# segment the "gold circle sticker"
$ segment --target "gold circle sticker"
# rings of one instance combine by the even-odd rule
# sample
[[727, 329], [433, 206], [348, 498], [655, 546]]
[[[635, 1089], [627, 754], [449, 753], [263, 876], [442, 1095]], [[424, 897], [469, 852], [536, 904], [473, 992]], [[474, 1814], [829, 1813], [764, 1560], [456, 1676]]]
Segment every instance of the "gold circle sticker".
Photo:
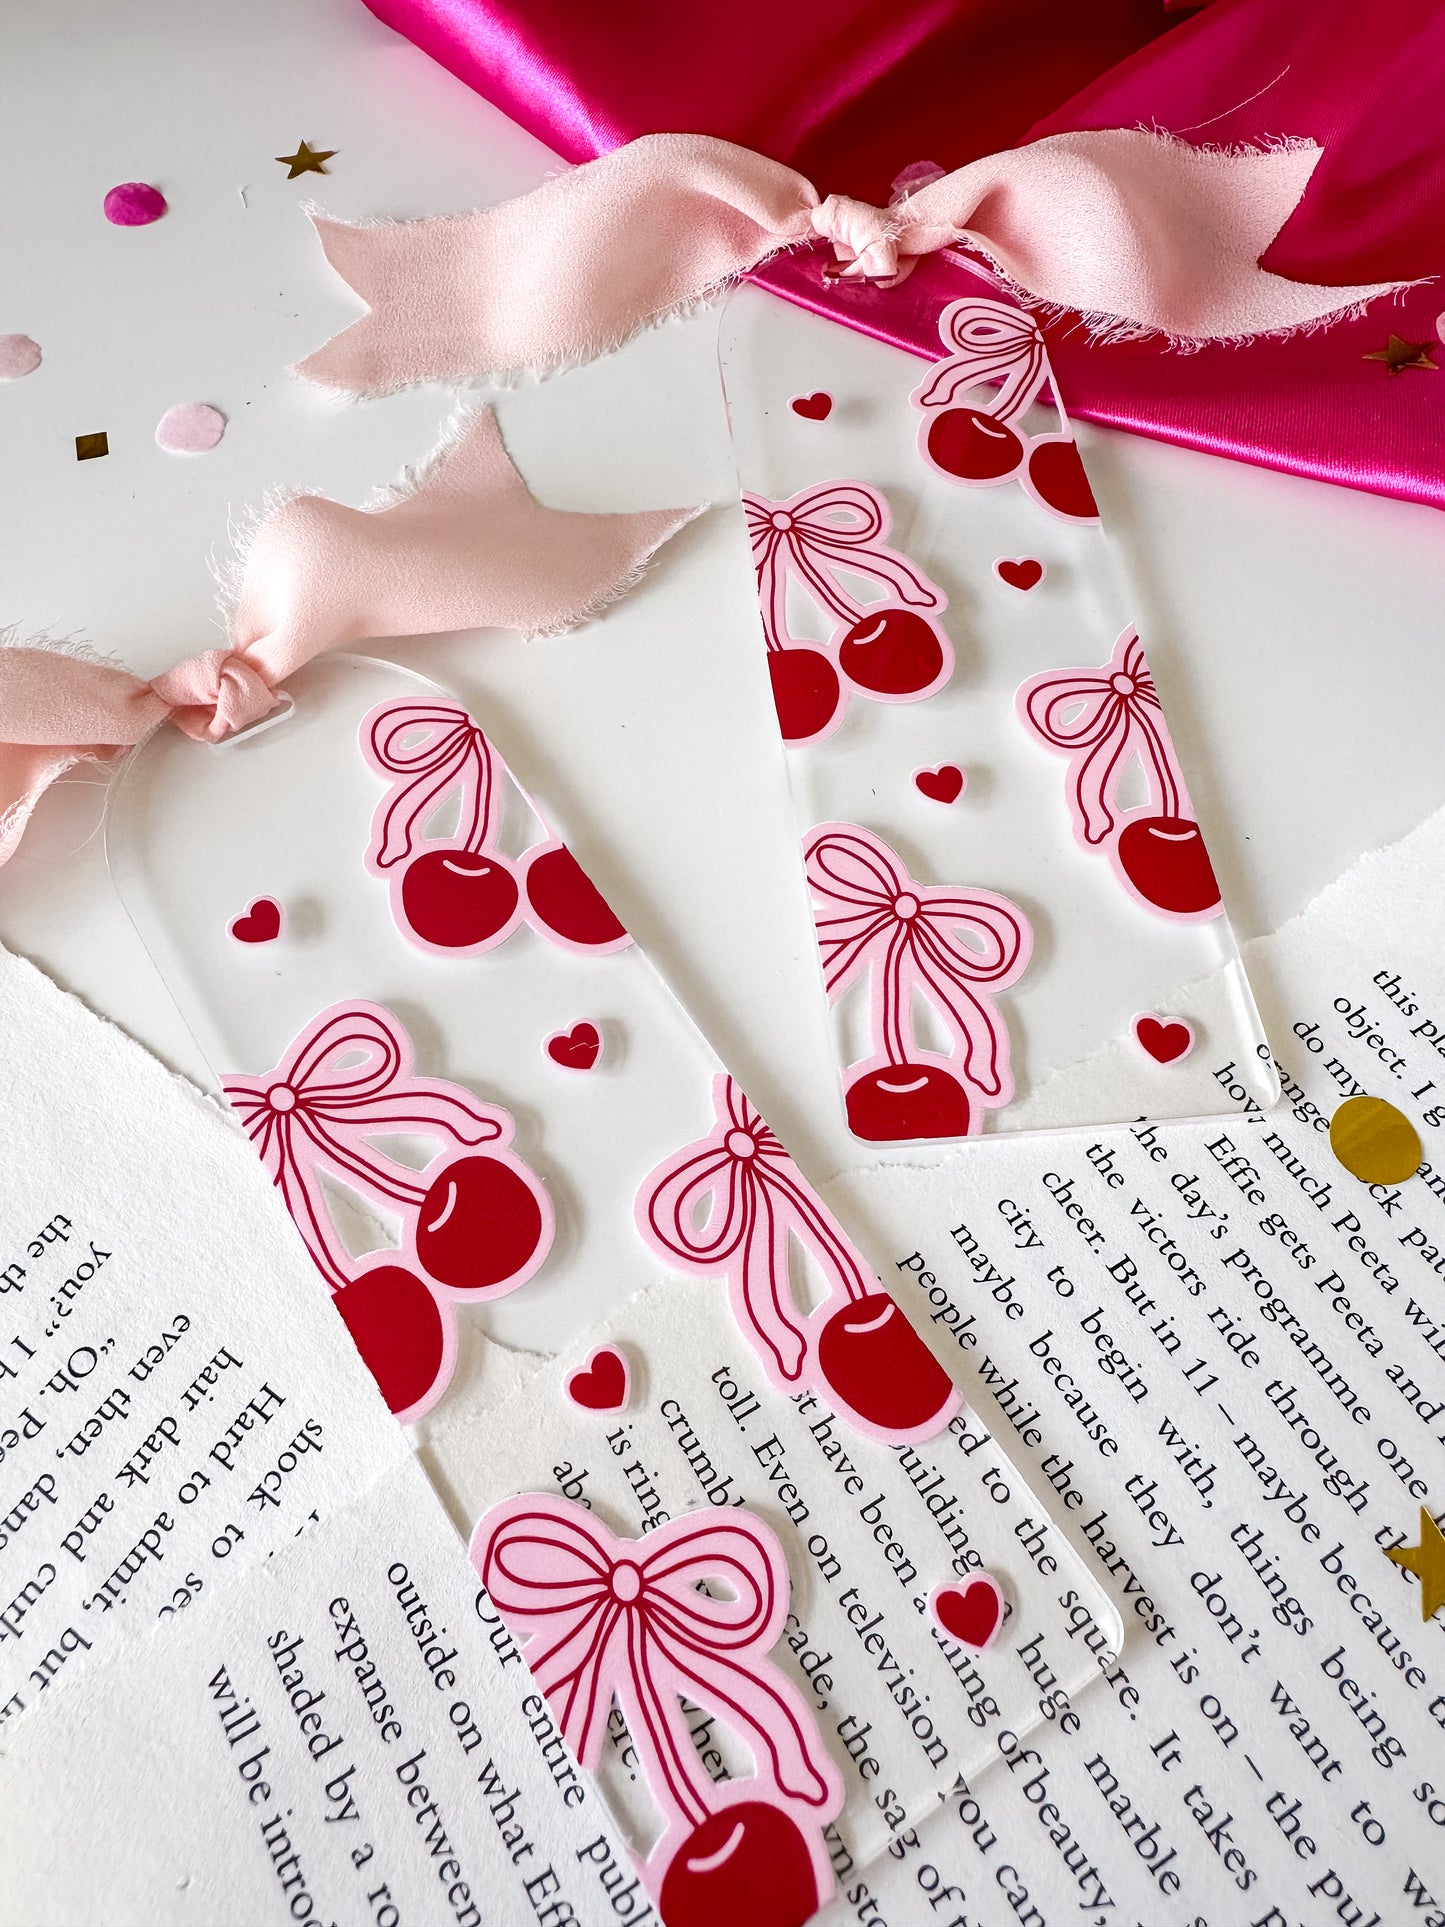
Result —
[[1336, 1158], [1354, 1177], [1368, 1184], [1398, 1184], [1416, 1174], [1423, 1157], [1421, 1140], [1412, 1122], [1397, 1108], [1386, 1100], [1361, 1094], [1346, 1100], [1334, 1111], [1329, 1128], [1330, 1146]]

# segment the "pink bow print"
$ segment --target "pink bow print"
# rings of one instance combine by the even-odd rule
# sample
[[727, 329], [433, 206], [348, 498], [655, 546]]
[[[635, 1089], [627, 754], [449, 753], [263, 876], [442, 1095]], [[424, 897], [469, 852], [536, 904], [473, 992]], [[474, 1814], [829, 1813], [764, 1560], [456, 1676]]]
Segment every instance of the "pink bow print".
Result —
[[916, 988], [928, 998], [955, 1036], [960, 1073], [997, 1106], [1012, 1097], [1007, 1028], [982, 992], [1004, 989], [1022, 974], [1031, 953], [1031, 927], [1017, 906], [997, 893], [920, 885], [882, 839], [853, 825], [832, 823], [813, 830], [805, 847], [806, 878], [819, 905], [816, 924], [827, 990], [833, 1002], [865, 971], [872, 977], [874, 1041], [890, 1064], [901, 1067], [916, 1057], [909, 1018], [910, 995]]
[[[495, 1607], [527, 1647], [527, 1662], [564, 1738], [582, 1765], [594, 1768], [600, 1756], [613, 1700], [618, 1702], [654, 1794], [669, 1816], [697, 1827], [717, 1805], [717, 1793], [698, 1756], [679, 1702], [700, 1703], [747, 1734], [761, 1780], [784, 1799], [802, 1804], [818, 1827], [842, 1806], [842, 1784], [798, 1692], [764, 1657], [781, 1633], [789, 1601], [788, 1567], [772, 1530], [744, 1511], [719, 1521], [707, 1510], [662, 1523], [641, 1542], [619, 1540], [587, 1510], [560, 1497], [532, 1494], [505, 1500], [480, 1519], [471, 1542], [471, 1559]], [[703, 1589], [709, 1581], [722, 1581], [732, 1598]]]
[[1021, 417], [1038, 397], [1050, 375], [1040, 331], [1032, 316], [1002, 303], [986, 299], [966, 299], [953, 303], [940, 317], [938, 326], [943, 343], [956, 351], [936, 365], [912, 399], [922, 409], [953, 407], [978, 385], [997, 383], [999, 389], [987, 411], [996, 420], [1009, 424]]
[[652, 1174], [637, 1196], [637, 1222], [644, 1238], [663, 1254], [704, 1275], [724, 1270], [736, 1321], [756, 1336], [771, 1380], [787, 1392], [802, 1380], [809, 1349], [804, 1323], [797, 1311], [789, 1280], [789, 1238], [794, 1235], [817, 1261], [830, 1282], [829, 1307], [839, 1297], [856, 1301], [881, 1289], [868, 1266], [818, 1200], [781, 1143], [732, 1078], [724, 1073], [714, 1080], [715, 1129], [684, 1148]]
[[480, 1103], [454, 1084], [413, 1076], [409, 1037], [382, 1006], [358, 1002], [324, 1011], [296, 1040], [273, 1072], [263, 1079], [226, 1078], [223, 1090], [275, 1183], [316, 1264], [336, 1290], [348, 1285], [354, 1267], [335, 1230], [319, 1180], [323, 1170], [377, 1199], [409, 1207], [421, 1206], [429, 1190], [424, 1175], [379, 1151], [368, 1139], [414, 1133], [446, 1138], [464, 1146], [505, 1145], [513, 1133], [508, 1113]]
[[369, 717], [362, 747], [369, 763], [380, 772], [399, 779], [376, 810], [366, 861], [372, 873], [382, 874], [414, 853], [419, 835], [436, 804], [460, 786], [462, 794], [460, 817], [455, 835], [458, 845], [471, 853], [482, 850], [491, 840], [496, 783], [490, 744], [464, 710], [450, 703], [386, 704]]
[[946, 596], [904, 557], [884, 542], [891, 528], [891, 516], [884, 498], [865, 483], [841, 481], [805, 490], [783, 503], [744, 493], [743, 502], [758, 580], [764, 627], [770, 648], [787, 648], [786, 592], [789, 575], [796, 575], [813, 600], [836, 618], [851, 624], [862, 614], [862, 606], [837, 583], [839, 569], [876, 581], [907, 607], [936, 612], [946, 607]]
[[1077, 839], [1086, 848], [1095, 848], [1106, 840], [1118, 822], [1117, 788], [1132, 756], [1138, 755], [1156, 808], [1167, 818], [1190, 816], [1189, 798], [1136, 629], [1122, 633], [1109, 661], [1098, 668], [1067, 669], [1036, 676], [1021, 686], [1016, 700], [1020, 719], [1038, 740], [1069, 755], [1066, 786]]

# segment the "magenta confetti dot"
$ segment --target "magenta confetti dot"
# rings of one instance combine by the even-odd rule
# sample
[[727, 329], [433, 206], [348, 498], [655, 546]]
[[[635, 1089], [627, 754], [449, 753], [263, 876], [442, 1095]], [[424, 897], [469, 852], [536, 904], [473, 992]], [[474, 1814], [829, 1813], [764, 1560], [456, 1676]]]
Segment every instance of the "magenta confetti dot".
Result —
[[129, 182], [115, 186], [104, 196], [103, 209], [106, 218], [113, 224], [123, 226], [141, 226], [153, 223], [167, 212], [167, 203], [161, 192], [153, 186], [143, 182]]
[[155, 431], [155, 442], [166, 452], [185, 454], [206, 452], [217, 445], [225, 432], [226, 418], [219, 410], [207, 404], [193, 402], [173, 406], [163, 415]]
[[40, 346], [32, 339], [23, 333], [0, 335], [0, 380], [17, 379], [31, 372], [40, 365], [42, 357]]

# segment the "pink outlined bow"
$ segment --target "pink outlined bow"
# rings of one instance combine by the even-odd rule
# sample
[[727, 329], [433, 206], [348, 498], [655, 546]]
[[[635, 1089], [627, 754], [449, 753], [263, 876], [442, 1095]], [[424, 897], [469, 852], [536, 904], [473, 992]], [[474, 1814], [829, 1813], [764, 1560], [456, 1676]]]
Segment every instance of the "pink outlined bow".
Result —
[[741, 1328], [755, 1334], [770, 1379], [784, 1391], [794, 1390], [803, 1378], [809, 1354], [808, 1336], [790, 1287], [790, 1236], [795, 1236], [817, 1261], [830, 1282], [829, 1307], [839, 1297], [855, 1301], [882, 1289], [868, 1265], [818, 1200], [781, 1143], [730, 1075], [721, 1072], [714, 1080], [715, 1127], [709, 1134], [682, 1149], [652, 1173], [637, 1195], [636, 1214], [641, 1235], [662, 1254], [703, 1275], [725, 1272], [734, 1315]]
[[428, 1192], [420, 1173], [380, 1152], [369, 1139], [413, 1133], [448, 1139], [463, 1146], [504, 1145], [512, 1137], [512, 1120], [504, 1111], [482, 1104], [453, 1083], [413, 1076], [411, 1044], [404, 1030], [382, 1006], [358, 1001], [326, 1010], [298, 1037], [272, 1073], [263, 1079], [227, 1078], [222, 1088], [277, 1187], [314, 1260], [334, 1290], [349, 1284], [354, 1266], [338, 1236], [319, 1181], [324, 1170], [377, 1199], [408, 1207], [420, 1206]]
[[1105, 843], [1120, 819], [1116, 790], [1133, 755], [1138, 755], [1155, 804], [1166, 817], [1189, 816], [1191, 806], [1151, 674], [1136, 629], [1123, 631], [1109, 660], [1099, 667], [1046, 672], [1025, 682], [1017, 693], [1017, 711], [1026, 728], [1042, 743], [1069, 755], [1066, 787], [1077, 840], [1088, 850]]
[[[1032, 316], [1002, 302], [970, 297], [951, 304], [939, 317], [938, 327], [944, 346], [956, 351], [936, 365], [911, 399], [923, 410], [953, 406], [974, 387], [992, 382], [999, 386], [987, 413], [1007, 425], [1021, 418], [1049, 380], [1049, 367], [1039, 327]], [[1058, 399], [1053, 403], [1067, 428]]]
[[[567, 1744], [584, 1767], [596, 1767], [614, 1698], [618, 1701], [654, 1793], [665, 1810], [697, 1827], [718, 1803], [679, 1705], [684, 1698], [738, 1724], [754, 1752], [759, 1777], [784, 1800], [800, 1803], [818, 1827], [841, 1808], [844, 1789], [799, 1693], [764, 1657], [781, 1633], [789, 1602], [788, 1566], [776, 1537], [763, 1522], [742, 1510], [721, 1521], [706, 1510], [660, 1524], [641, 1542], [619, 1540], [586, 1509], [560, 1497], [536, 1494], [507, 1499], [483, 1516], [472, 1535], [471, 1559], [495, 1607], [527, 1645], [526, 1660]], [[708, 1580], [721, 1580], [734, 1596], [725, 1599], [701, 1588]]]
[[[368, 717], [361, 747], [372, 768], [397, 780], [376, 810], [365, 861], [370, 872], [382, 875], [414, 853], [428, 817], [444, 797], [460, 787], [462, 794], [456, 841], [472, 854], [482, 850], [491, 840], [496, 785], [491, 747], [482, 731], [458, 705], [439, 703], [385, 704]], [[401, 739], [423, 730], [420, 740], [407, 743]]]
[[[917, 884], [892, 849], [875, 835], [851, 824], [829, 823], [812, 830], [804, 849], [808, 882], [818, 903], [816, 924], [828, 995], [835, 1002], [864, 971], [872, 978], [874, 1040], [892, 1065], [909, 1063], [913, 1050], [908, 1004], [915, 988], [927, 997], [955, 1035], [959, 1073], [997, 1107], [1012, 1098], [1008, 1029], [979, 990], [1005, 989], [1021, 975], [1031, 955], [1032, 928], [1016, 905], [997, 893]], [[960, 930], [977, 939], [978, 947], [960, 940]]]
[[795, 574], [818, 606], [847, 624], [859, 618], [864, 608], [837, 583], [840, 569], [880, 583], [909, 608], [940, 613], [947, 605], [947, 596], [904, 556], [886, 545], [892, 519], [887, 503], [875, 489], [861, 482], [837, 481], [806, 489], [783, 503], [745, 492], [742, 497], [758, 582], [765, 634], [771, 650], [789, 646], [785, 597], [789, 576]]

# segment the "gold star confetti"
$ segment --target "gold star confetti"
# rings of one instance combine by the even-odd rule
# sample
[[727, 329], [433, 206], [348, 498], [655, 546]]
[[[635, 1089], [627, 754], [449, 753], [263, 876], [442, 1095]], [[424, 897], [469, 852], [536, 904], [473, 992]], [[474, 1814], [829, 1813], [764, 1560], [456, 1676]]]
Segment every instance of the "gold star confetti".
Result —
[[1387, 1550], [1386, 1555], [1393, 1563], [1416, 1574], [1421, 1584], [1421, 1619], [1428, 1622], [1445, 1603], [1445, 1535], [1423, 1506], [1420, 1511], [1420, 1543], [1413, 1547], [1398, 1547]]
[[82, 461], [108, 456], [108, 436], [105, 431], [75, 436], [76, 459]]
[[1432, 343], [1406, 341], [1397, 335], [1391, 334], [1386, 349], [1366, 353], [1363, 359], [1385, 363], [1388, 374], [1393, 376], [1406, 369], [1418, 369], [1437, 372], [1439, 364], [1432, 359], [1429, 351]]
[[338, 150], [311, 150], [303, 139], [294, 154], [274, 157], [279, 162], [288, 166], [288, 181], [306, 173], [328, 174], [325, 164]]

